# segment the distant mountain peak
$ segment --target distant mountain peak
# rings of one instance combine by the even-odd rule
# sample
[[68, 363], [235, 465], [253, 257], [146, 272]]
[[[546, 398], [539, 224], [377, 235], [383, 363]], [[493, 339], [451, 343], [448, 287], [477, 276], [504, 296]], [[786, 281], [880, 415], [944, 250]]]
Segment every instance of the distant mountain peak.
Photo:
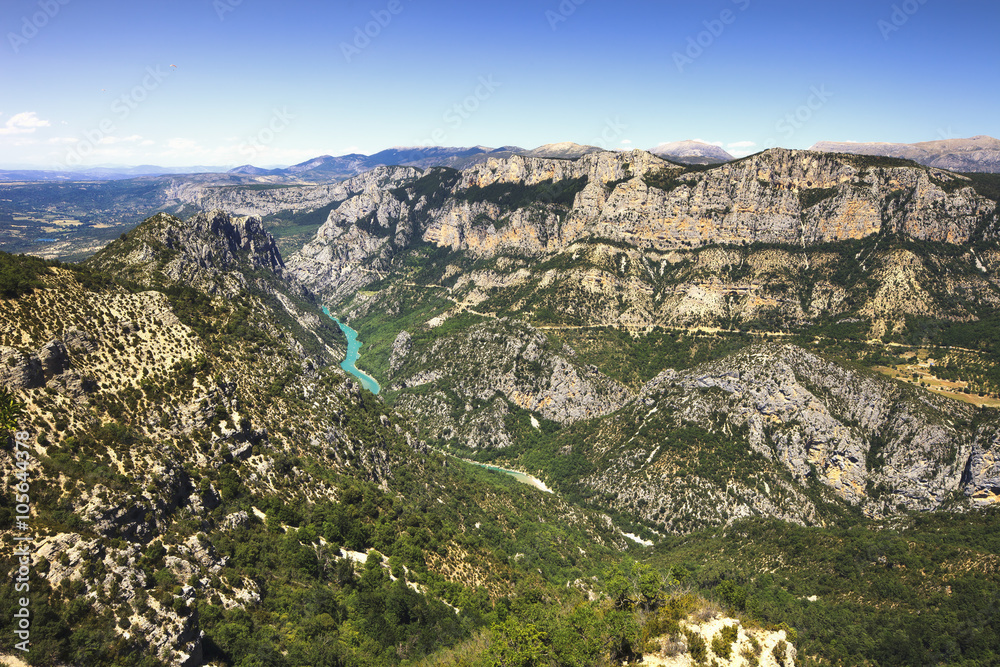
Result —
[[881, 142], [818, 142], [810, 149], [814, 151], [874, 155], [909, 159], [924, 165], [959, 172], [1000, 172], [1000, 140], [986, 135], [978, 135], [968, 138], [942, 139], [910, 144]]
[[685, 140], [660, 144], [649, 151], [659, 157], [686, 164], [712, 164], [732, 161], [734, 157], [719, 146], [695, 140]]
[[544, 145], [529, 151], [522, 152], [522, 154], [529, 157], [575, 159], [591, 153], [600, 152], [606, 150], [599, 147], [588, 145], [582, 145], [572, 142], [559, 142]]

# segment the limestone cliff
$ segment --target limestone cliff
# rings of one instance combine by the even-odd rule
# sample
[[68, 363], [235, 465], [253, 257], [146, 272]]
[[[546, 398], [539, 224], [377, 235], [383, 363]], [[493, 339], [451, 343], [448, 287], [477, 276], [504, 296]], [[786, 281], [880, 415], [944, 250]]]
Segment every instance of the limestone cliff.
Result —
[[784, 244], [802, 247], [881, 235], [957, 244], [996, 236], [996, 202], [979, 195], [967, 178], [943, 170], [864, 157], [775, 149], [709, 169], [684, 169], [643, 151], [591, 153], [573, 161], [519, 156], [491, 159], [462, 171], [434, 170], [378, 192], [368, 188], [333, 210], [314, 240], [289, 261], [291, 273], [335, 301], [379, 277], [395, 254], [420, 241], [485, 258], [506, 254], [535, 257], [566, 251], [576, 243], [600, 240], [663, 253], [715, 244]]

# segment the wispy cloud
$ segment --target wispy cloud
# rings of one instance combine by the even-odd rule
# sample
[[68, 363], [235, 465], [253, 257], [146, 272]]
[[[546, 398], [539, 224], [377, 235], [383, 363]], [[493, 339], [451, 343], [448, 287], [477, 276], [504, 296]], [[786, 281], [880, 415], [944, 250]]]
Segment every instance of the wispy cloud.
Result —
[[98, 142], [99, 144], [112, 145], [122, 143], [135, 143], [140, 141], [144, 138], [139, 135], [132, 135], [128, 137], [118, 137], [109, 135], [104, 137]]
[[750, 148], [756, 146], [756, 142], [752, 141], [739, 141], [737, 142], [730, 143], [725, 146], [729, 149], [743, 149]]
[[23, 112], [15, 115], [8, 119], [2, 128], [0, 126], [0, 135], [8, 135], [27, 134], [35, 132], [38, 128], [51, 126], [49, 121], [38, 118], [36, 112]]

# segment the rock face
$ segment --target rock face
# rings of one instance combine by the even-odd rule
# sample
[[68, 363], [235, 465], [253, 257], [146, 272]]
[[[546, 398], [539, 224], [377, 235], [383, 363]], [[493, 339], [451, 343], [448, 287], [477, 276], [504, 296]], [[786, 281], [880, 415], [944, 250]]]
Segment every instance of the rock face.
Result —
[[293, 274], [317, 292], [344, 294], [352, 292], [376, 278], [379, 271], [384, 271], [398, 247], [407, 245], [412, 238], [411, 214], [400, 201], [379, 185], [348, 200], [331, 212], [314, 239], [295, 257]]
[[959, 172], [982, 172], [995, 173], [1000, 172], [1000, 140], [986, 136], [977, 136], [966, 139], [950, 139], [910, 144], [878, 143], [820, 142], [811, 147], [813, 151], [883, 156], [909, 159], [924, 165]]
[[0, 383], [11, 390], [38, 388], [44, 384], [44, 375], [40, 360], [35, 355], [27, 356], [12, 347], [0, 347]]
[[[965, 495], [981, 505], [997, 503], [996, 418], [976, 428], [976, 408], [907, 387], [880, 376], [850, 370], [793, 345], [756, 345], [729, 357], [682, 372], [667, 370], [648, 383], [640, 395], [601, 426], [609, 438], [589, 454], [598, 469], [583, 482], [596, 491], [616, 497], [619, 509], [629, 509], [672, 530], [684, 532], [686, 515], [699, 522], [724, 523], [746, 516], [771, 515], [802, 523], [822, 522], [820, 507], [803, 492], [818, 482], [839, 501], [859, 507], [869, 516], [878, 517], [905, 510], [931, 510], [949, 506], [956, 495]], [[687, 449], [694, 442], [712, 440], [713, 434], [743, 450], [727, 455], [717, 451], [731, 445], [718, 444], [699, 454]], [[724, 471], [735, 464], [740, 473], [731, 477]], [[677, 439], [686, 430], [688, 439]]]
[[965, 467], [962, 480], [965, 495], [977, 506], [997, 506], [1000, 502], [1000, 424], [996, 420], [980, 428], [973, 443], [971, 453]]
[[393, 343], [392, 350], [389, 362], [390, 366], [390, 372], [395, 375], [404, 362], [405, 358], [412, 348], [412, 337], [405, 329], [398, 334]]
[[419, 394], [407, 394], [400, 404], [416, 414], [433, 416], [438, 425], [436, 431], [447, 439], [456, 437], [463, 446], [474, 449], [504, 447], [511, 442], [504, 420], [509, 411], [502, 397], [511, 404], [558, 423], [566, 424], [609, 413], [624, 403], [628, 396], [627, 390], [592, 367], [581, 364], [563, 351], [553, 347], [542, 333], [519, 322], [501, 320], [478, 325], [455, 336], [437, 339], [429, 348], [393, 356], [396, 369], [391, 377], [394, 390], [430, 386]]
[[[995, 502], [996, 468], [987, 437], [975, 434], [973, 409], [844, 367], [794, 346], [760, 347], [692, 372], [667, 372], [637, 396], [547, 339], [543, 330], [612, 327], [639, 335], [659, 327], [810, 331], [809, 327], [855, 325], [869, 339], [902, 335], [917, 317], [972, 323], [1000, 305], [997, 203], [977, 193], [968, 178], [939, 169], [868, 157], [775, 149], [708, 169], [684, 169], [642, 151], [588, 153], [573, 161], [524, 156], [492, 158], [462, 171], [436, 169], [393, 188], [361, 193], [334, 209], [313, 242], [289, 261], [289, 271], [360, 319], [379, 312], [397, 312], [409, 289], [454, 303], [395, 339], [388, 362], [397, 405], [412, 412], [429, 436], [473, 449], [498, 449], [513, 444], [527, 412], [567, 427], [588, 419], [603, 433], [589, 450], [562, 443], [564, 454], [586, 456], [593, 469], [579, 483], [625, 510], [678, 533], [760, 514], [806, 524], [823, 523], [830, 506], [858, 508], [870, 516], [942, 508], [964, 496], [980, 505]], [[463, 313], [491, 318], [453, 333], [435, 335], [436, 327]], [[358, 293], [379, 278], [380, 288]]]
[[54, 376], [60, 374], [69, 368], [70, 364], [66, 347], [62, 341], [54, 340], [44, 346], [40, 351], [38, 356], [44, 374], [46, 379], [50, 379]]
[[616, 188], [599, 212], [580, 211], [597, 236], [660, 250], [709, 244], [782, 243], [801, 245], [863, 238], [880, 232], [901, 233], [917, 238], [954, 243], [967, 242], [982, 221], [995, 215], [995, 203], [976, 194], [970, 187], [946, 192], [960, 176], [906, 167], [868, 167], [814, 153], [776, 149], [721, 166], [704, 173], [682, 175], [666, 190], [650, 186], [641, 179], [632, 179]]
[[[11, 347], [0, 346], [0, 385], [12, 390], [36, 389], [45, 386], [59, 390], [65, 394], [76, 397], [94, 391], [95, 385], [92, 379], [70, 370], [73, 364], [65, 343], [61, 340], [56, 339], [47, 343], [35, 355], [25, 355]], [[75, 349], [81, 335], [87, 335], [77, 329], [68, 333], [68, 338]]]
[[245, 274], [240, 269], [246, 267], [267, 272], [280, 277], [284, 269], [284, 264], [273, 238], [264, 228], [259, 218], [238, 217], [217, 210], [199, 214], [184, 222], [162, 213], [146, 221], [130, 233], [128, 237], [107, 247], [88, 261], [92, 265], [140, 283], [155, 282], [158, 274], [168, 281], [192, 286], [207, 293], [232, 296], [247, 289]]
[[996, 202], [978, 195], [966, 178], [939, 169], [879, 163], [868, 158], [775, 149], [705, 171], [688, 173], [644, 151], [589, 153], [575, 160], [556, 160], [515, 155], [504, 159], [491, 158], [463, 171], [435, 170], [389, 189], [368, 188], [334, 209], [314, 240], [288, 262], [292, 274], [335, 301], [377, 278], [397, 252], [419, 241], [485, 258], [505, 254], [533, 257], [564, 251], [577, 242], [600, 239], [661, 252], [719, 244], [739, 245], [761, 243], [807, 246], [886, 234], [956, 244], [996, 234]]

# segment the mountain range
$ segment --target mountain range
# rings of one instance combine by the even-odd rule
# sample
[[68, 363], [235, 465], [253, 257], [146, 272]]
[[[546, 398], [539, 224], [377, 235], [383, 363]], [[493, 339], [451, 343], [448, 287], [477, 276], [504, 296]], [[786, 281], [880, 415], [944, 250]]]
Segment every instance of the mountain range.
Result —
[[887, 143], [819, 142], [811, 148], [816, 151], [886, 156], [912, 160], [924, 165], [961, 172], [978, 172], [995, 173], [1000, 172], [1000, 140], [986, 136], [975, 136], [967, 139], [955, 138], [909, 144]]
[[[514, 146], [491, 148], [483, 146], [465, 147], [400, 147], [384, 150], [371, 155], [353, 154], [338, 156], [323, 155], [289, 167], [267, 169], [248, 164], [232, 168], [202, 166], [169, 168], [147, 165], [136, 167], [98, 167], [69, 171], [56, 171], [32, 169], [0, 170], [0, 181], [45, 181], [114, 180], [172, 175], [227, 174], [233, 177], [248, 177], [261, 182], [326, 182], [345, 179], [380, 166], [415, 166], [423, 169], [439, 166], [463, 169], [489, 159], [523, 155], [529, 157], [576, 159], [584, 155], [605, 150], [599, 147], [565, 142], [528, 150]], [[977, 136], [967, 139], [952, 139], [909, 144], [834, 142], [818, 142], [810, 149], [816, 151], [888, 156], [909, 159], [925, 165], [961, 172], [995, 173], [1000, 171], [1000, 141], [986, 136]], [[733, 161], [733, 156], [718, 146], [698, 141], [689, 140], [661, 144], [651, 149], [651, 153], [680, 164], [691, 165], [709, 165]]]

